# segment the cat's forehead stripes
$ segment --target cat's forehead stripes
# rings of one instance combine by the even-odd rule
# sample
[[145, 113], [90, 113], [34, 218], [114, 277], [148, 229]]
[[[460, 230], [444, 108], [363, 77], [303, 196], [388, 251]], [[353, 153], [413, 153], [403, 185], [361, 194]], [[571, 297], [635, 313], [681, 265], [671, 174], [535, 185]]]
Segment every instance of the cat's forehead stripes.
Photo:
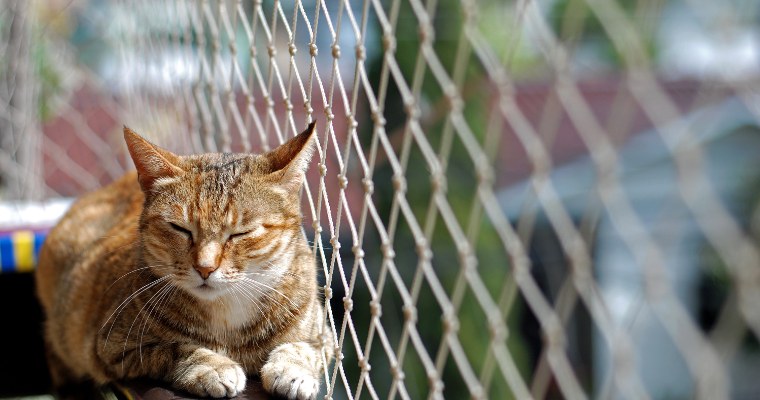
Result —
[[253, 171], [251, 165], [255, 158], [249, 154], [227, 153], [219, 153], [215, 154], [206, 154], [198, 156], [191, 156], [192, 161], [189, 166], [191, 170], [215, 181], [215, 183], [227, 187], [233, 186], [242, 178], [249, 176]]
[[232, 210], [228, 210], [228, 211], [225, 216], [225, 224], [229, 227], [235, 226], [236, 224], [235, 217]]

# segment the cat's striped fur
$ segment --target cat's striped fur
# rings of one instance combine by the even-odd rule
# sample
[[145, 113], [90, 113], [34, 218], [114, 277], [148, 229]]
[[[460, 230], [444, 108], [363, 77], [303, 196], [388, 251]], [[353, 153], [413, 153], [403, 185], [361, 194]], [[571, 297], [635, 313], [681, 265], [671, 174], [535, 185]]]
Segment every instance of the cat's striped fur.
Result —
[[89, 379], [98, 384], [137, 377], [149, 377], [164, 380], [195, 395], [218, 397], [235, 396], [244, 389], [247, 375], [260, 375], [265, 389], [292, 399], [314, 399], [318, 393], [320, 372], [323, 366], [322, 344], [332, 342], [325, 334], [323, 310], [318, 300], [315, 263], [301, 226], [300, 187], [314, 147], [314, 123], [308, 129], [273, 151], [261, 155], [235, 154], [213, 154], [178, 156], [154, 146], [125, 127], [125, 139], [138, 171], [78, 200], [49, 235], [41, 250], [37, 273], [38, 294], [46, 314], [45, 332], [51, 369], [56, 386]]

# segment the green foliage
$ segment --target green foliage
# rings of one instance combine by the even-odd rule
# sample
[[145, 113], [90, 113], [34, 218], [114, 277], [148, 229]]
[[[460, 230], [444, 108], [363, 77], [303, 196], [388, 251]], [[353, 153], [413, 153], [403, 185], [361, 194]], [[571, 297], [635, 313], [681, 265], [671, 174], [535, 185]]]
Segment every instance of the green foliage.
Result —
[[[555, 33], [563, 40], [571, 40], [577, 43], [585, 44], [587, 48], [592, 49], [596, 57], [614, 67], [621, 67], [624, 61], [621, 54], [615, 47], [601, 22], [588, 6], [584, 0], [558, 0], [553, 5], [549, 13], [548, 20]], [[616, 0], [617, 4], [621, 7], [626, 16], [636, 24], [637, 14], [642, 10], [638, 9], [647, 5], [649, 3], [635, 0]], [[645, 48], [650, 59], [656, 58], [658, 50], [652, 33], [640, 26], [636, 31], [645, 33], [642, 38]], [[575, 31], [580, 33], [581, 37], [565, 37]]]
[[499, 0], [481, 1], [477, 24], [479, 32], [499, 59], [505, 64], [514, 80], [527, 80], [545, 76], [548, 70], [546, 62], [540, 53], [526, 42], [526, 36], [518, 23], [515, 7], [515, 3]]
[[53, 44], [41, 33], [39, 33], [39, 39], [33, 41], [32, 50], [32, 56], [35, 66], [36, 77], [40, 85], [40, 89], [38, 103], [38, 111], [40, 120], [44, 122], [53, 117], [53, 107], [56, 97], [62, 92], [62, 81], [61, 72], [54, 58], [53, 51]]
[[[32, 90], [38, 90], [37, 107], [38, 117], [43, 123], [52, 117], [55, 100], [62, 90], [62, 75], [59, 63], [56, 59], [56, 47], [47, 36], [50, 25], [37, 22], [32, 25], [29, 55], [32, 66], [30, 70], [33, 75], [29, 78], [34, 86]], [[13, 59], [9, 54], [0, 58], [0, 70], [2, 74], [14, 73], [8, 70], [12, 64], [18, 61]], [[0, 18], [0, 32], [7, 34], [9, 19]], [[0, 36], [0, 40], [7, 42], [10, 38]]]
[[[419, 106], [424, 117], [420, 122], [431, 147], [438, 154], [447, 146], [442, 139], [447, 130], [452, 139], [446, 172], [446, 199], [459, 227], [466, 231], [471, 219], [473, 204], [479, 204], [476, 175], [472, 157], [447, 121], [448, 107], [441, 86], [426, 63], [424, 77], [419, 88]], [[431, 203], [432, 186], [430, 170], [422, 151], [407, 128], [408, 118], [401, 92], [391, 75], [385, 102], [386, 131], [403, 165], [405, 159], [406, 196], [415, 220], [424, 228]], [[459, 326], [457, 337], [476, 375], [480, 373], [491, 351], [489, 327], [482, 306], [465, 281], [458, 314]], [[495, 302], [500, 298], [503, 283], [511, 278], [510, 262], [494, 229], [481, 211], [477, 219], [479, 233], [472, 243], [478, 258], [478, 273]], [[484, 146], [493, 97], [486, 84], [485, 71], [471, 51], [464, 72], [464, 117], [480, 145]], [[447, 224], [438, 212], [429, 242], [433, 253], [431, 267], [448, 297], [454, 296], [462, 266], [457, 247]], [[449, 76], [453, 76], [463, 21], [460, 1], [442, 0], [438, 4], [434, 21], [435, 39], [433, 49]], [[419, 23], [408, 2], [401, 2], [396, 34], [397, 42], [395, 56], [407, 84], [412, 86], [420, 56]], [[435, 362], [443, 338], [442, 321], [443, 312], [435, 296], [429, 278], [424, 277], [417, 300], [418, 318], [417, 329], [427, 352]], [[404, 215], [400, 214], [394, 240], [395, 262], [405, 286], [411, 288], [419, 268], [414, 236]], [[373, 176], [375, 187], [373, 200], [387, 228], [392, 213], [395, 196], [393, 181], [394, 171], [381, 148], [378, 152], [379, 162]], [[526, 310], [518, 295], [506, 318], [509, 331], [507, 346], [524, 378], [529, 379], [529, 356], [520, 334], [521, 314]], [[404, 315], [399, 315], [403, 302], [390, 278], [386, 278], [383, 302], [383, 323], [388, 329], [390, 342], [396, 349], [401, 339], [393, 332], [400, 332]], [[427, 376], [422, 361], [409, 342], [404, 357], [405, 384], [412, 398], [426, 398], [428, 389]], [[469, 393], [455, 360], [449, 351], [443, 371], [444, 393], [445, 398], [469, 398]], [[510, 399], [513, 395], [496, 366], [488, 393], [491, 399]], [[365, 248], [365, 259], [373, 279], [376, 283], [382, 258], [381, 250]], [[368, 73], [376, 94], [381, 75], [383, 58], [368, 61]], [[372, 375], [375, 382], [388, 382], [392, 379], [383, 365], [373, 365]], [[364, 148], [369, 149], [372, 138], [372, 122], [366, 121], [360, 135]], [[368, 325], [361, 313], [353, 312], [352, 317], [359, 330]], [[402, 142], [412, 142], [408, 155], [401, 154]], [[503, 7], [496, 2], [486, 3], [490, 10], [503, 11]], [[386, 355], [378, 353], [375, 363], [382, 363]], [[355, 304], [359, 303], [360, 290], [354, 293]], [[381, 398], [388, 388], [376, 388]], [[532, 61], [527, 58], [522, 67], [528, 68]], [[500, 37], [488, 37], [489, 41], [499, 41]], [[495, 51], [501, 51], [504, 44], [500, 43]], [[376, 344], [372, 352], [381, 352]], [[377, 34], [378, 46], [382, 34]]]

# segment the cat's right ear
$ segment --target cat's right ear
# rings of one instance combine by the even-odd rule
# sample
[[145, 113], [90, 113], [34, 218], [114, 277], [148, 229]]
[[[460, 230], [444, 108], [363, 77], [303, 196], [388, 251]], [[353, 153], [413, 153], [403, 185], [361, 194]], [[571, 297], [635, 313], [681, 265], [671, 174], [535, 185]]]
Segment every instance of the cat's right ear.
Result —
[[183, 174], [183, 170], [177, 166], [179, 160], [177, 156], [150, 143], [124, 125], [124, 137], [130, 154], [138, 172], [138, 179], [141, 187], [144, 192], [150, 191], [156, 181], [163, 178], [172, 178]]

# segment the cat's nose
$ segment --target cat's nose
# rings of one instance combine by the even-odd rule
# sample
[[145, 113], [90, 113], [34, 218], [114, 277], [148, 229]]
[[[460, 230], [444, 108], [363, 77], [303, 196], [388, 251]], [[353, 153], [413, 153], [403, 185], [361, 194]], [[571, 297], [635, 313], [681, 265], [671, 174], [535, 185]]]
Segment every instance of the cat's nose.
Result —
[[216, 269], [215, 267], [206, 267], [198, 265], [196, 265], [195, 268], [199, 273], [203, 279], [207, 279], [213, 271], [217, 270]]
[[203, 244], [200, 248], [196, 262], [194, 267], [199, 273], [203, 279], [207, 279], [212, 272], [216, 270], [219, 264], [219, 260], [221, 253], [221, 247], [216, 243], [212, 242]]

